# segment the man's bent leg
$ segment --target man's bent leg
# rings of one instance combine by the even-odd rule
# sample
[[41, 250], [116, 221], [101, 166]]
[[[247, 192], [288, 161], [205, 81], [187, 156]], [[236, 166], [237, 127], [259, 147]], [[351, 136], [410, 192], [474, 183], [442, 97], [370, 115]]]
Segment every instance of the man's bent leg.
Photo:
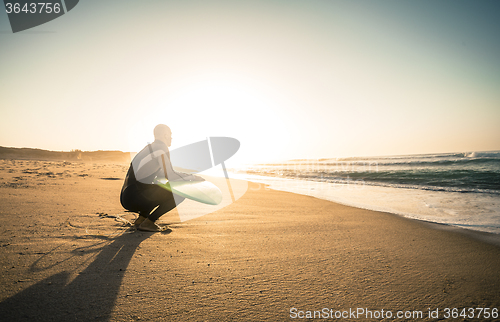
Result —
[[154, 222], [160, 218], [161, 216], [175, 208], [176, 206], [182, 202], [185, 198], [178, 196], [174, 196], [171, 192], [169, 198], [163, 201], [147, 218], [153, 222]]
[[[125, 203], [135, 211], [139, 212], [139, 216], [134, 224], [138, 229], [149, 231], [161, 231], [161, 227], [157, 226], [154, 222], [161, 216], [176, 207], [176, 205], [182, 202], [184, 198], [173, 194], [173, 193], [157, 186], [149, 185], [145, 187], [147, 189], [130, 191], [132, 189], [127, 189], [126, 197], [122, 192], [122, 203], [125, 207]], [[128, 206], [127, 209], [132, 210]]]
[[178, 196], [174, 196], [166, 200], [157, 207], [147, 218], [143, 220], [141, 224], [137, 226], [138, 229], [147, 231], [156, 232], [160, 232], [165, 230], [166, 228], [158, 226], [155, 222], [161, 216], [171, 210], [175, 208], [178, 204], [184, 200], [184, 198]]

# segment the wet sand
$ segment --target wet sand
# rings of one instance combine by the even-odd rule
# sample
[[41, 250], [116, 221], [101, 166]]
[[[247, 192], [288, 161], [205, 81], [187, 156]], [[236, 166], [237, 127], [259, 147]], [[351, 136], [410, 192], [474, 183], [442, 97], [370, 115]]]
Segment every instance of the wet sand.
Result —
[[0, 316], [7, 321], [135, 321], [223, 321], [227, 320], [280, 321], [289, 319], [291, 307], [298, 313], [329, 308], [333, 312], [366, 308], [373, 311], [422, 311], [424, 320], [429, 321], [428, 309], [439, 309], [439, 319], [444, 319], [444, 308], [500, 308], [500, 246], [479, 240], [493, 236], [470, 233], [406, 219], [390, 214], [353, 208], [306, 196], [270, 190], [261, 185], [250, 183], [248, 192], [235, 203], [213, 213], [182, 223], [174, 211], [161, 218], [161, 222], [171, 229], [166, 233], [147, 233], [128, 229], [120, 218], [133, 220], [134, 214], [124, 212], [119, 202], [119, 193], [128, 164], [24, 160], [0, 160], [0, 229], [1, 269]]

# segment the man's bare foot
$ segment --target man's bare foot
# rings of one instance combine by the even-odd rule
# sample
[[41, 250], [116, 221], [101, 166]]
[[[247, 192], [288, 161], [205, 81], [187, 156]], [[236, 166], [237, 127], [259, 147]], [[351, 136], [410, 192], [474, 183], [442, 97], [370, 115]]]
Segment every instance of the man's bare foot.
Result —
[[150, 220], [148, 219], [146, 219], [136, 228], [143, 231], [156, 232], [160, 232], [165, 231], [165, 228], [159, 226]]
[[136, 228], [144, 222], [144, 220], [148, 219], [147, 218], [141, 215], [140, 214], [133, 224]]

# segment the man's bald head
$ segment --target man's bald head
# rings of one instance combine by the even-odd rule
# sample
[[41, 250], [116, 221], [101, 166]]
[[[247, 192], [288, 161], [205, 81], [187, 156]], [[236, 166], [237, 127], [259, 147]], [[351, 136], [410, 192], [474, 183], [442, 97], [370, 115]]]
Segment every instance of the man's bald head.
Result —
[[162, 124], [158, 124], [154, 129], [154, 134], [155, 140], [159, 140], [167, 144], [167, 146], [170, 146], [171, 142], [171, 132], [170, 128], [166, 125]]

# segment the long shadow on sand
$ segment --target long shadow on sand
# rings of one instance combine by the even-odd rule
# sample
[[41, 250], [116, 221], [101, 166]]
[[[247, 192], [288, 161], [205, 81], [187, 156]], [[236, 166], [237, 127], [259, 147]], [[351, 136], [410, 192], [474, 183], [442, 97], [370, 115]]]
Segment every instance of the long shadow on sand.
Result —
[[92, 263], [68, 284], [70, 272], [62, 272], [51, 276], [24, 290], [0, 303], [0, 321], [106, 321], [110, 319], [126, 269], [135, 251], [141, 242], [151, 235], [147, 233], [136, 233], [132, 234], [124, 234], [117, 237], [109, 244], [103, 247]]

